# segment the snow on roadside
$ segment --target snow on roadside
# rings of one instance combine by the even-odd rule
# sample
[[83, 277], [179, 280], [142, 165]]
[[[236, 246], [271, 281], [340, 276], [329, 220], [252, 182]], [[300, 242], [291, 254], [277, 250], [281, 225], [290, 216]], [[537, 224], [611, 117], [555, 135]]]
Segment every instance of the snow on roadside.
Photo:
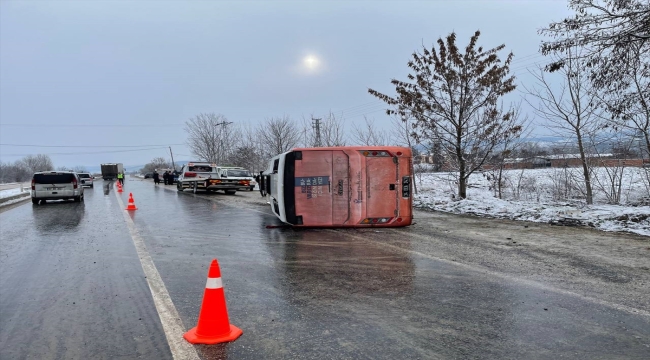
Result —
[[14, 199], [10, 200], [0, 203], [0, 207], [4, 207], [10, 205], [24, 201], [30, 198], [27, 196], [23, 196], [25, 197], [21, 197]]
[[[638, 175], [646, 169], [629, 170], [623, 180], [627, 190], [624, 192], [626, 205], [607, 205], [603, 198], [595, 197], [598, 203], [589, 206], [578, 200], [564, 201], [554, 200], [549, 189], [553, 187], [552, 180], [558, 169], [538, 169], [534, 170], [526, 170], [526, 177], [536, 184], [531, 188], [534, 193], [526, 196], [520, 193], [519, 200], [514, 200], [512, 194], [515, 190], [511, 188], [504, 189], [504, 200], [496, 198], [487, 175], [480, 173], [471, 175], [466, 200], [460, 200], [455, 196], [456, 186], [453, 180], [454, 173], [430, 173], [416, 174], [415, 179], [418, 189], [418, 194], [414, 196], [414, 204], [416, 208], [434, 210], [460, 214], [467, 214], [516, 220], [573, 225], [583, 225], [606, 231], [625, 231], [650, 236], [650, 206], [644, 206], [644, 195], [648, 193]], [[510, 170], [508, 176], [521, 176], [521, 170]]]
[[9, 197], [21, 194], [30, 194], [30, 189], [25, 189], [22, 193], [20, 188], [14, 188], [12, 189], [0, 190], [0, 199]]

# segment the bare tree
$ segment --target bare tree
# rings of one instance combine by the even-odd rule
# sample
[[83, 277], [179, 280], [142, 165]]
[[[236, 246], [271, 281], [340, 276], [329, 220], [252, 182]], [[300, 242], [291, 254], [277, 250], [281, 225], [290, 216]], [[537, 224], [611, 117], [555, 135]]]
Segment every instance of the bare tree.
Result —
[[323, 126], [321, 130], [322, 144], [327, 147], [344, 146], [346, 145], [346, 136], [345, 125], [343, 119], [336, 117], [336, 115], [330, 111], [326, 118], [324, 120]]
[[[613, 159], [599, 161], [597, 170], [593, 174], [595, 189], [604, 194], [609, 204], [619, 204], [622, 198], [624, 174], [627, 172], [627, 165], [626, 161], [630, 156], [634, 156], [633, 146], [634, 138], [622, 132], [616, 132], [605, 140], [611, 144], [609, 150], [613, 155]], [[599, 146], [593, 146], [594, 150], [600, 155]]]
[[569, 8], [575, 11], [575, 15], [550, 24], [547, 28], [540, 30], [540, 33], [552, 39], [541, 44], [541, 51], [544, 55], [551, 54], [558, 55], [549, 66], [549, 70], [554, 71], [564, 66], [567, 52], [577, 46], [583, 48], [583, 52], [572, 60], [590, 69], [591, 79], [596, 87], [614, 82], [624, 75], [621, 71], [626, 60], [631, 46], [638, 46], [646, 49], [650, 42], [650, 3], [646, 0], [569, 0]]
[[13, 163], [0, 163], [0, 182], [4, 183], [15, 182], [21, 182], [29, 180], [34, 173], [20, 160]]
[[558, 70], [558, 76], [561, 83], [551, 83], [541, 66], [536, 73], [531, 71], [537, 82], [534, 88], [526, 88], [526, 92], [538, 101], [537, 102], [526, 100], [539, 116], [547, 120], [551, 130], [561, 136], [575, 137], [583, 172], [586, 200], [587, 204], [593, 204], [593, 196], [591, 180], [591, 170], [587, 152], [588, 148], [588, 139], [595, 136], [598, 130], [602, 128], [601, 113], [594, 90], [587, 79], [588, 75], [580, 63], [573, 56], [578, 49], [571, 49], [565, 58], [565, 66]]
[[243, 146], [243, 145], [234, 149], [234, 150], [229, 156], [227, 161], [227, 165], [234, 166], [243, 167], [252, 171], [258, 170], [256, 158], [257, 158], [258, 154], [255, 148], [248, 146]]
[[650, 50], [643, 52], [639, 44], [633, 44], [629, 46], [630, 50], [627, 54], [624, 76], [619, 82], [610, 84], [601, 88], [602, 94], [599, 98], [605, 106], [612, 119], [606, 126], [610, 125], [616, 133], [621, 129], [634, 131], [637, 137], [643, 141], [644, 147], [644, 157], [650, 157]]
[[271, 118], [267, 119], [258, 127], [259, 131], [258, 131], [265, 154], [270, 157], [283, 153], [297, 146], [300, 141], [300, 133], [294, 121], [286, 115], [282, 117]]
[[55, 170], [51, 159], [48, 155], [42, 154], [35, 155], [29, 155], [20, 160], [23, 165], [32, 172], [44, 171], [48, 171]]
[[[522, 115], [520, 105], [516, 105], [513, 115], [512, 123], [517, 125], [521, 128], [521, 132], [512, 136], [507, 136], [502, 139], [501, 143], [496, 146], [493, 152], [493, 156], [489, 160], [490, 169], [492, 185], [496, 195], [499, 199], [503, 199], [503, 176], [507, 158], [518, 152], [519, 148], [523, 146], [523, 142], [518, 141], [521, 135], [527, 137], [532, 131], [530, 119], [526, 116]], [[523, 173], [519, 178], [518, 184], [520, 185], [523, 178]], [[519, 196], [519, 192], [517, 192], [517, 197]], [[518, 186], [517, 189], [521, 188]]]
[[303, 137], [303, 143], [308, 147], [314, 147], [323, 146], [327, 147], [338, 146], [345, 146], [346, 142], [345, 127], [343, 119], [336, 116], [334, 113], [330, 112], [324, 119], [319, 119], [320, 144], [318, 143], [317, 132], [315, 128], [315, 124], [312, 119], [314, 119], [313, 115], [309, 118], [302, 117]]
[[0, 182], [20, 182], [29, 180], [36, 171], [50, 171], [55, 169], [49, 156], [44, 154], [39, 154], [37, 155], [28, 155], [19, 160], [16, 160], [13, 164], [9, 163], [4, 163], [0, 164]]
[[15, 176], [14, 173], [15, 169], [13, 167], [14, 165], [8, 162], [7, 163], [3, 162], [0, 162], [0, 183], [8, 183], [17, 181], [14, 176]]
[[270, 157], [265, 152], [262, 140], [261, 129], [253, 127], [249, 124], [245, 124], [240, 128], [241, 138], [234, 150], [228, 157], [228, 162], [233, 165], [244, 167], [253, 172], [257, 172], [266, 168], [266, 163]]
[[154, 158], [148, 163], [140, 170], [143, 173], [153, 172], [154, 170], [158, 170], [162, 169], [171, 168], [171, 163], [164, 158], [162, 157], [157, 157], [155, 158]]
[[240, 124], [234, 125], [236, 124], [231, 125], [227, 123], [221, 127], [223, 128], [220, 137], [222, 138], [220, 147], [221, 151], [219, 161], [220, 164], [229, 160], [236, 151], [241, 144], [243, 138], [242, 129]]
[[88, 171], [86, 167], [84, 166], [75, 166], [73, 169], [74, 172], [81, 173], [88, 173]]
[[234, 145], [238, 143], [241, 135], [238, 128], [230, 126], [232, 124], [223, 114], [208, 113], [204, 114], [200, 114], [185, 122], [185, 130], [188, 135], [188, 145], [192, 153], [200, 159], [209, 162], [219, 164], [227, 158], [229, 153], [234, 151]]
[[392, 143], [390, 133], [384, 130], [380, 129], [375, 125], [374, 121], [364, 116], [364, 124], [360, 126], [357, 123], [352, 125], [351, 141], [357, 145], [372, 146], [378, 146], [389, 145]]
[[476, 45], [481, 32], [477, 31], [472, 37], [463, 54], [456, 44], [456, 36], [453, 32], [444, 39], [440, 38], [437, 42], [439, 49], [423, 47], [422, 53], [416, 52], [408, 65], [414, 73], [407, 76], [409, 81], [391, 80], [397, 91], [397, 96], [393, 98], [371, 89], [368, 91], [396, 109], [387, 110], [388, 115], [397, 114], [403, 119], [415, 118], [412, 135], [420, 142], [440, 143], [441, 152], [448, 164], [458, 170], [458, 194], [462, 199], [467, 197], [467, 181], [471, 174], [480, 169], [495, 147], [506, 137], [513, 136], [521, 131], [520, 127], [513, 123], [514, 110], [503, 108], [502, 97], [516, 88], [514, 76], [510, 76], [510, 67], [513, 57], [512, 53], [508, 54], [503, 65], [497, 53], [506, 47], [502, 45], [488, 50]]

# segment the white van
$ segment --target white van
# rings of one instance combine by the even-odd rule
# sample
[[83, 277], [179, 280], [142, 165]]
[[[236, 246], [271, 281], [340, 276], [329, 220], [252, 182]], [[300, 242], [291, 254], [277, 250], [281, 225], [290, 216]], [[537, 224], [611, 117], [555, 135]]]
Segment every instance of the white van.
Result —
[[32, 203], [35, 204], [49, 200], [67, 200], [71, 199], [77, 202], [84, 201], [84, 189], [81, 184], [78, 174], [68, 171], [50, 171], [46, 172], [38, 172], [34, 173], [31, 184], [31, 193]]

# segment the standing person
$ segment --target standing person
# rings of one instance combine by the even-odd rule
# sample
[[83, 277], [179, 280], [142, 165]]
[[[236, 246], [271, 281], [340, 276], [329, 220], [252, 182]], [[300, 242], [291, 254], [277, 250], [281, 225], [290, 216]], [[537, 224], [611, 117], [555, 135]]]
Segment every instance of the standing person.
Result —
[[168, 180], [169, 184], [172, 185], [175, 183], [175, 178], [177, 174], [176, 170], [170, 172]]
[[160, 176], [156, 170], [154, 170], [153, 175], [154, 182], [157, 186], [160, 182]]
[[163, 181], [164, 185], [168, 185], [168, 181], [169, 175], [168, 171], [165, 171], [163, 174]]
[[122, 186], [124, 183], [124, 174], [122, 173], [118, 173], [117, 176], [118, 180]]

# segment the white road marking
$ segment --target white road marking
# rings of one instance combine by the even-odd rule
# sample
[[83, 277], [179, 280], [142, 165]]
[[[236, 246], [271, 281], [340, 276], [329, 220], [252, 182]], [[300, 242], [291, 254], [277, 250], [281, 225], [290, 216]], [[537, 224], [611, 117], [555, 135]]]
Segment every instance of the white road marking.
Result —
[[[137, 230], [133, 221], [126, 210], [121, 210], [128, 227], [131, 236], [143, 269], [148, 284], [172, 354], [174, 359], [186, 359], [199, 360], [199, 357], [193, 345], [184, 340], [183, 335], [186, 330], [157, 269], [150, 255], [142, 238]], [[125, 209], [124, 204], [119, 194], [114, 192], [118, 200], [121, 209]]]

